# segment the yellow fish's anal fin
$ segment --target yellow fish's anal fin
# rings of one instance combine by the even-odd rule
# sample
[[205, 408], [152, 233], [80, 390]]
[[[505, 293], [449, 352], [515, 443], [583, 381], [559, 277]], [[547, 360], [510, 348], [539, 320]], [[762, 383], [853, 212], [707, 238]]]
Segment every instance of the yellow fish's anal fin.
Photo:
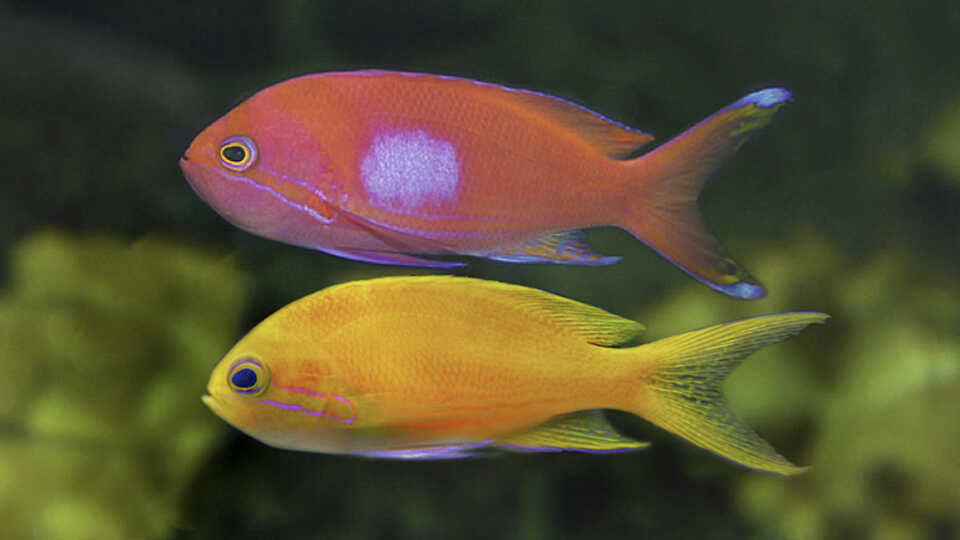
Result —
[[575, 451], [600, 453], [632, 451], [647, 447], [650, 443], [633, 440], [622, 436], [609, 424], [601, 411], [593, 410], [560, 415], [528, 431], [495, 440], [494, 446], [511, 450], [537, 452]]
[[613, 264], [619, 261], [621, 257], [611, 256], [603, 256], [593, 251], [588, 244], [585, 233], [579, 230], [573, 230], [548, 235], [519, 246], [494, 252], [475, 254], [494, 260], [516, 263], [546, 263], [599, 266]]
[[829, 317], [821, 313], [785, 313], [751, 318], [710, 327], [670, 337], [637, 347], [637, 352], [643, 352], [650, 363], [643, 367], [643, 384], [636, 412], [660, 427], [672, 432], [705, 449], [750, 468], [786, 475], [804, 472], [807, 468], [794, 465], [776, 451], [773, 447], [733, 413], [720, 391], [720, 384], [749, 354], [766, 345], [780, 341], [794, 335], [813, 323], [822, 323]]

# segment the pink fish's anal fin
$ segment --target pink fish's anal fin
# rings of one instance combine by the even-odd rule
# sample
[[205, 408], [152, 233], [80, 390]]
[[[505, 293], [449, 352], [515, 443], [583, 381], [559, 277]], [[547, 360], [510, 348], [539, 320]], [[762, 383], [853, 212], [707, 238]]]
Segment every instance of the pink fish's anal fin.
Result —
[[613, 264], [619, 261], [621, 257], [611, 256], [604, 256], [594, 252], [586, 242], [586, 236], [582, 231], [576, 230], [552, 234], [532, 241], [520, 246], [476, 255], [499, 261], [515, 263], [546, 263], [600, 266]]

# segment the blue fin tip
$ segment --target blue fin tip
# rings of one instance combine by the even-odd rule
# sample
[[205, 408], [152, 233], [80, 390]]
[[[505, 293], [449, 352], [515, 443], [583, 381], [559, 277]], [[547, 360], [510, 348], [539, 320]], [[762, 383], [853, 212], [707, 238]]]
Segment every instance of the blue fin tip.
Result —
[[758, 299], [766, 295], [766, 291], [762, 286], [741, 281], [732, 285], [720, 285], [710, 282], [704, 281], [708, 286], [733, 297], [749, 300]]
[[778, 105], [792, 99], [792, 94], [788, 90], [781, 88], [769, 88], [752, 93], [739, 100], [738, 105], [754, 104], [759, 107], [765, 108]]

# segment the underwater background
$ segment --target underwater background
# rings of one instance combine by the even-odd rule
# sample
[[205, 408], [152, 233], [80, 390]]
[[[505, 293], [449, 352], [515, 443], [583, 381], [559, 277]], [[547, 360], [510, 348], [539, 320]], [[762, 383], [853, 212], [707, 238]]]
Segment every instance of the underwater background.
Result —
[[[0, 0], [0, 146], [4, 158], [0, 202], [0, 536], [11, 539], [424, 538], [810, 538], [951, 539], [960, 535], [960, 67], [956, 52], [960, 7], [956, 2], [676, 2], [363, 1], [74, 2]], [[193, 136], [237, 102], [269, 84], [303, 73], [372, 67], [457, 75], [561, 96], [657, 136], [660, 143], [748, 92], [771, 86], [789, 87], [796, 99], [717, 174], [700, 202], [708, 222], [733, 255], [761, 280], [770, 292], [763, 300], [742, 302], [708, 290], [621, 230], [591, 231], [597, 251], [625, 257], [611, 267], [529, 266], [474, 260], [460, 274], [538, 287], [644, 322], [649, 340], [737, 318], [780, 311], [817, 310], [833, 315], [829, 323], [751, 356], [725, 386], [733, 408], [790, 460], [815, 469], [801, 477], [783, 478], [737, 467], [626, 414], [609, 415], [623, 434], [654, 442], [648, 451], [617, 455], [543, 454], [448, 462], [392, 462], [275, 450], [232, 429], [200, 403], [209, 372], [231, 345], [267, 314], [311, 292], [346, 280], [430, 272], [353, 262], [255, 237], [227, 224], [191, 191], [176, 163]]]

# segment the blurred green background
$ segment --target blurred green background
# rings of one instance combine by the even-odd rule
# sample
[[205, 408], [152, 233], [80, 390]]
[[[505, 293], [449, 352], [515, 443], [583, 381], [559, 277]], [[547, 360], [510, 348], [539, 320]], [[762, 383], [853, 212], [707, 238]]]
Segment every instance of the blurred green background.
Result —
[[[613, 2], [423, 1], [414, 3], [277, 1], [60, 2], [0, 0], [0, 142], [4, 159], [0, 214], [0, 537], [13, 539], [296, 538], [353, 539], [396, 538], [956, 538], [960, 531], [960, 79], [956, 50], [960, 5], [954, 1], [904, 2]], [[787, 479], [741, 469], [622, 413], [611, 418], [627, 434], [655, 442], [648, 451], [623, 455], [516, 455], [460, 462], [398, 463], [275, 450], [244, 436], [215, 417], [200, 401], [211, 368], [244, 331], [284, 304], [335, 282], [417, 271], [364, 265], [260, 239], [229, 226], [190, 191], [176, 161], [194, 135], [242, 98], [274, 82], [303, 73], [363, 67], [392, 68], [463, 76], [556, 94], [659, 136], [660, 142], [747, 93], [770, 85], [790, 88], [797, 99], [728, 164], [702, 198], [702, 207], [719, 238], [769, 288], [770, 296], [754, 303], [729, 299], [695, 282], [620, 230], [598, 230], [591, 235], [599, 251], [625, 256], [621, 264], [603, 268], [507, 265], [474, 260], [462, 273], [543, 288], [643, 321], [651, 339], [731, 319], [784, 310], [822, 310], [834, 319], [749, 359], [726, 386], [734, 407], [787, 457], [815, 468], [805, 476]]]

